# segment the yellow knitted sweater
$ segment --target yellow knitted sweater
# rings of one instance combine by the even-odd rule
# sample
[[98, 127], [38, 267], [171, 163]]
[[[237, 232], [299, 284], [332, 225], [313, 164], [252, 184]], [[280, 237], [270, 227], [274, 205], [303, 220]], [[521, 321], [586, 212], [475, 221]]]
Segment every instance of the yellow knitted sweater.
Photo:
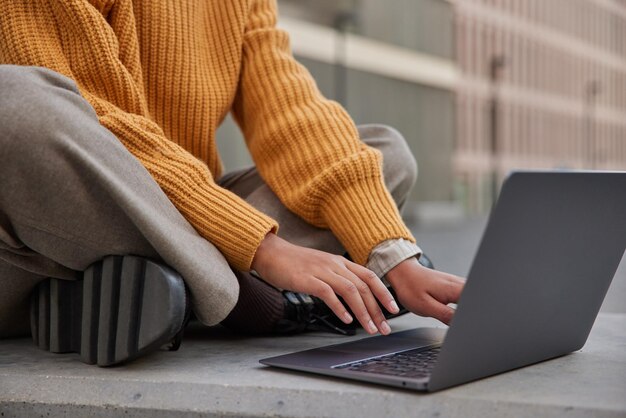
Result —
[[372, 248], [386, 239], [403, 238], [413, 241], [382, 181], [381, 154], [360, 142], [353, 121], [339, 105], [322, 97], [309, 73], [291, 57], [288, 34], [276, 28], [276, 1], [270, 0], [0, 0], [0, 64], [35, 65], [49, 68], [75, 80], [82, 94], [96, 110], [99, 120], [144, 165], [176, 207], [204, 238], [215, 244], [236, 269], [247, 270], [264, 235], [278, 227], [275, 221], [214, 182], [221, 174], [221, 162], [216, 150], [215, 131], [227, 113], [232, 111], [262, 177], [288, 208], [317, 227], [330, 228], [358, 263], [364, 264]]

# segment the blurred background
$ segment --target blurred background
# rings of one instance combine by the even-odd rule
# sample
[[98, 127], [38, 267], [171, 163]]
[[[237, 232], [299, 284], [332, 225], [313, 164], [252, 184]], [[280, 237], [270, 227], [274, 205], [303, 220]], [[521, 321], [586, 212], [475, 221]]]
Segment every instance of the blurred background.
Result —
[[[421, 177], [404, 214], [408, 221], [417, 224], [484, 214], [489, 210], [502, 180], [511, 169], [530, 168], [626, 169], [626, 0], [279, 0], [280, 26], [290, 33], [294, 56], [310, 70], [324, 95], [343, 104], [357, 123], [384, 123], [397, 128], [406, 138], [418, 162]], [[227, 171], [249, 165], [251, 161], [237, 128], [229, 117], [218, 132], [218, 143]]]

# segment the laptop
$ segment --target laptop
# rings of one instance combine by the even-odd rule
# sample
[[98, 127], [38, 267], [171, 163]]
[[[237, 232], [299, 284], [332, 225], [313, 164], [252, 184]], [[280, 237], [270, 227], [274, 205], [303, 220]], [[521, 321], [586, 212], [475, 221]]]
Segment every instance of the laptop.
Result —
[[261, 363], [266, 365], [422, 391], [435, 391], [571, 353], [583, 347], [626, 248], [626, 172], [528, 171], [511, 173], [504, 183], [497, 203], [492, 212], [449, 329], [421, 328], [263, 359]]

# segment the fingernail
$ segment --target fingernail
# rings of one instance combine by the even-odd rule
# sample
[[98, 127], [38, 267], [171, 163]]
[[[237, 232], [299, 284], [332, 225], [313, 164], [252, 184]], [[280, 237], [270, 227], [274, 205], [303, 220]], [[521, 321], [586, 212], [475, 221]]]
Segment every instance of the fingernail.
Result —
[[391, 312], [394, 313], [398, 313], [400, 309], [396, 302], [393, 299], [390, 303], [391, 308]]
[[368, 328], [371, 333], [376, 333], [378, 330], [376, 326], [375, 325], [371, 319], [368, 323]]
[[346, 323], [351, 323], [353, 320], [352, 316], [347, 312], [345, 312], [344, 315], [343, 314]]
[[382, 332], [384, 335], [388, 335], [391, 331], [391, 329], [389, 325], [386, 321], [383, 321], [381, 324], [381, 328]]

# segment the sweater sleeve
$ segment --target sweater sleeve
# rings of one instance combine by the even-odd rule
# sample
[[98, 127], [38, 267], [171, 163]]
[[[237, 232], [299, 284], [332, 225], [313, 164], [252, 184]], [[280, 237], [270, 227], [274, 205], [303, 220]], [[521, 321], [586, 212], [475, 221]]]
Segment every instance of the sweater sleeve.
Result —
[[132, 16], [132, 3], [127, 1], [112, 1], [62, 0], [51, 2], [40, 0], [9, 2], [0, 19], [0, 63], [41, 66], [49, 68], [75, 80], [81, 93], [94, 108], [101, 124], [112, 132], [145, 167], [177, 208], [202, 236], [215, 245], [235, 268], [248, 271], [256, 250], [267, 233], [278, 228], [275, 221], [257, 210], [232, 193], [218, 186], [206, 165], [167, 138], [159, 126], [150, 119], [144, 93], [134, 19], [120, 19], [119, 16]]
[[295, 61], [290, 50], [288, 35], [275, 27], [277, 14], [275, 0], [251, 0], [243, 45], [243, 59], [239, 89], [234, 106], [234, 116], [244, 134], [249, 149], [262, 177], [285, 205], [308, 222], [318, 227], [329, 228], [338, 238], [356, 262], [365, 264], [371, 250], [378, 244], [389, 239], [400, 238], [415, 241], [403, 222], [382, 178], [382, 158], [380, 152], [367, 146], [359, 140], [357, 130], [352, 120], [340, 105], [323, 97], [306, 69]]

